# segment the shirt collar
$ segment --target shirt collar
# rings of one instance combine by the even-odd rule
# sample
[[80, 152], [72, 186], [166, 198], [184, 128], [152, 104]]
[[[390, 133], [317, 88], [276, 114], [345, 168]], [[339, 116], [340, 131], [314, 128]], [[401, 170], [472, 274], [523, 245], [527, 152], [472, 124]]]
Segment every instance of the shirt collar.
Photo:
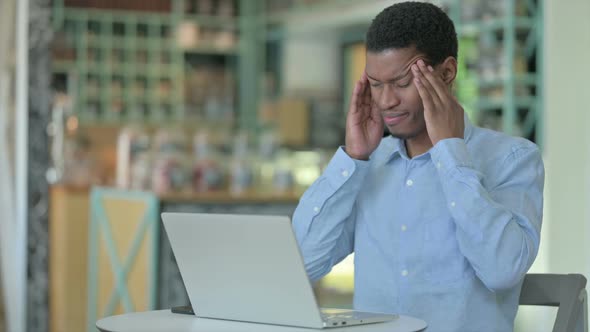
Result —
[[[394, 158], [403, 154], [407, 157], [407, 153], [405, 145], [404, 140], [388, 136], [383, 140], [388, 140], [383, 143], [387, 146], [386, 151], [389, 151], [385, 159], [385, 163], [388, 163], [394, 159]], [[467, 114], [468, 113], [464, 113], [464, 139], [466, 143], [470, 141], [474, 127], [469, 118]]]

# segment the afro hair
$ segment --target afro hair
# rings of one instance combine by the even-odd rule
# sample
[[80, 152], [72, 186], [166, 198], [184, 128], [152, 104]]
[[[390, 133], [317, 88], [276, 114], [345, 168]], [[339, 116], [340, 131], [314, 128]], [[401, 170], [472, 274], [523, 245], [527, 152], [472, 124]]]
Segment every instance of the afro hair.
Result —
[[457, 58], [458, 45], [457, 36], [453, 22], [442, 9], [430, 3], [418, 2], [402, 2], [393, 5], [385, 9], [374, 18], [366, 34], [366, 43], [367, 51], [376, 53], [391, 49], [397, 49], [411, 47], [415, 47], [417, 51], [423, 53], [433, 65], [442, 63], [449, 56]]

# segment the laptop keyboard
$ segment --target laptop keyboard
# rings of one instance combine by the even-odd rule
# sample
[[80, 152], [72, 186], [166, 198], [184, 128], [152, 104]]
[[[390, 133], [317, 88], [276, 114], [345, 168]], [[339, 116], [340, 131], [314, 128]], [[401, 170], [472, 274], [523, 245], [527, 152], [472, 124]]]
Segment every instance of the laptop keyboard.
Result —
[[366, 318], [369, 316], [374, 316], [374, 314], [367, 315], [367, 313], [352, 311], [354, 310], [340, 309], [322, 309], [321, 313], [323, 319], [327, 321], [342, 320], [358, 320]]

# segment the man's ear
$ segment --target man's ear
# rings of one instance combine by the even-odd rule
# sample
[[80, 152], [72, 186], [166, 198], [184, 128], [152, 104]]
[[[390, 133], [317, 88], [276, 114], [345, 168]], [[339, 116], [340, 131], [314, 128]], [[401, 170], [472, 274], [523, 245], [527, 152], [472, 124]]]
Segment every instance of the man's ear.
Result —
[[457, 73], [457, 62], [456, 58], [452, 57], [447, 57], [440, 66], [440, 72], [442, 80], [448, 85], [452, 84], [454, 81], [456, 77]]

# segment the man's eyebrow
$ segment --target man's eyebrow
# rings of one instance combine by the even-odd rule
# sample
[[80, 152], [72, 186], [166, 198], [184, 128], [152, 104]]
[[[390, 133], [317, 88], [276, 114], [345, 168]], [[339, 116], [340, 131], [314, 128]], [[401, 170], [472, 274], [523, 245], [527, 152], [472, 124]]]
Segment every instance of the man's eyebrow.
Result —
[[[410, 68], [408, 68], [405, 73], [403, 73], [397, 76], [390, 80], [388, 80], [389, 83], [393, 83], [394, 82], [402, 79], [406, 77], [410, 72]], [[379, 82], [380, 81], [372, 77], [366, 73], [366, 76], [372, 80], [377, 81]]]

